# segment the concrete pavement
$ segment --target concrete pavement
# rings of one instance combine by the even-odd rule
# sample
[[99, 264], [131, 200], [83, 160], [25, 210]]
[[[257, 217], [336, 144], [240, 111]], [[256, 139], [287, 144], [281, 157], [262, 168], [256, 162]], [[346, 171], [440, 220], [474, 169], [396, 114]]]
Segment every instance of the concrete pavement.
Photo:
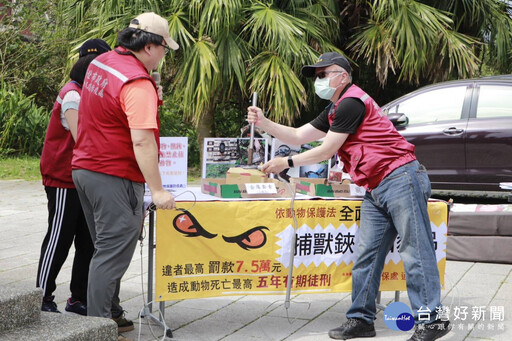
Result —
[[[288, 310], [284, 306], [284, 295], [274, 296], [239, 296], [169, 301], [165, 302], [165, 322], [172, 329], [175, 340], [329, 340], [327, 331], [341, 324], [345, 319], [345, 313], [350, 304], [350, 293], [294, 295]], [[453, 323], [453, 330], [441, 340], [512, 340], [512, 265], [448, 261], [446, 266], [445, 287], [442, 293], [443, 304], [450, 308], [450, 318]], [[47, 228], [46, 198], [43, 186], [37, 181], [0, 181], [0, 232], [0, 285], [13, 285], [17, 283], [30, 283], [34, 286], [41, 243]], [[132, 319], [136, 325], [135, 330], [123, 335], [134, 340], [162, 340], [164, 330], [147, 319], [138, 319], [139, 313], [147, 302], [148, 240], [136, 249], [131, 265], [123, 278], [120, 295], [127, 318]], [[55, 294], [59, 309], [63, 312], [69, 293], [70, 272], [73, 256], [73, 249], [60, 273]], [[376, 321], [377, 336], [373, 340], [406, 340], [412, 332], [393, 331], [384, 324], [381, 311]], [[394, 292], [383, 292], [382, 303], [390, 303], [394, 297]], [[409, 304], [406, 292], [401, 292], [400, 301]], [[154, 314], [158, 315], [158, 304], [154, 303]]]

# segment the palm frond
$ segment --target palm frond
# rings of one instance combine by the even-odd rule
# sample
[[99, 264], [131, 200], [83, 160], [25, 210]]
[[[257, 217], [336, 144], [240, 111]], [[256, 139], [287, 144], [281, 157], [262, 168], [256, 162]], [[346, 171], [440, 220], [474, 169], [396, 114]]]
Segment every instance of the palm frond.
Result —
[[175, 88], [177, 98], [181, 98], [182, 105], [186, 109], [185, 116], [192, 119], [196, 124], [205, 110], [209, 109], [213, 96], [216, 92], [220, 72], [217, 57], [215, 53], [215, 48], [211, 41], [206, 37], [202, 37], [190, 46], [184, 54], [182, 69], [176, 81]]
[[248, 81], [250, 82], [249, 89], [251, 93], [255, 91], [262, 95], [260, 98], [261, 105], [269, 111], [271, 119], [287, 124], [291, 124], [295, 118], [299, 115], [301, 107], [306, 105], [306, 95], [305, 90], [299, 79], [286, 62], [277, 55], [268, 51], [264, 51], [254, 58], [249, 68], [249, 74]]
[[[396, 0], [394, 1], [375, 1], [372, 6], [373, 16], [369, 23], [361, 28], [360, 32], [353, 37], [350, 47], [355, 54], [376, 65], [376, 71], [379, 81], [382, 85], [386, 83], [388, 70], [400, 70], [399, 79], [417, 83], [421, 77], [429, 76], [433, 79], [437, 78], [435, 74], [436, 70], [430, 69], [434, 59], [443, 64], [445, 58], [455, 60], [449, 62], [449, 66], [454, 69], [470, 67], [464, 71], [473, 74], [477, 69], [477, 63], [478, 59], [470, 49], [476, 41], [462, 34], [453, 34], [453, 21], [449, 18], [449, 13], [412, 0]], [[445, 54], [433, 55], [432, 51], [441, 51]]]
[[255, 1], [249, 10], [248, 19], [243, 28], [241, 34], [244, 35], [250, 46], [256, 51], [267, 49], [278, 52], [282, 57], [292, 54], [299, 54], [302, 46], [300, 42], [304, 35], [306, 22], [281, 11], [274, 7]]
[[178, 7], [174, 12], [170, 13], [167, 19], [168, 19], [170, 36], [180, 45], [182, 49], [186, 49], [192, 44], [194, 43], [194, 38], [192, 34], [188, 28], [190, 25], [188, 21], [188, 17], [184, 10]]
[[208, 35], [216, 38], [218, 34], [226, 32], [226, 30], [234, 30], [239, 24], [241, 15], [243, 8], [243, 1], [239, 0], [209, 0], [204, 2], [204, 5], [199, 23], [204, 27], [204, 33]]
[[221, 69], [221, 76], [223, 83], [227, 87], [223, 90], [227, 96], [233, 89], [234, 84], [236, 84], [238, 89], [245, 89], [246, 75], [246, 61], [249, 57], [249, 52], [247, 51], [246, 44], [238, 35], [233, 32], [225, 32], [227, 33], [218, 39], [216, 45], [216, 52], [218, 56], [220, 71]]
[[479, 43], [476, 40], [460, 33], [451, 31], [444, 31], [439, 38], [439, 44], [437, 48], [431, 52], [438, 54], [442, 58], [439, 58], [439, 64], [432, 66], [430, 71], [433, 79], [442, 80], [443, 78], [436, 76], [441, 70], [447, 74], [456, 71], [459, 77], [463, 78], [474, 77], [478, 69], [479, 59], [474, 54], [471, 46]]

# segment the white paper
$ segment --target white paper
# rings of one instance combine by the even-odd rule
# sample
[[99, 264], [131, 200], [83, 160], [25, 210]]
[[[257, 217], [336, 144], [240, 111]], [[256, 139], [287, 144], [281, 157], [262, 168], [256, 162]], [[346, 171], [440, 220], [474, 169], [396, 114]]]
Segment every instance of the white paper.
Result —
[[248, 194], [277, 194], [277, 190], [275, 184], [273, 183], [245, 183], [245, 186]]

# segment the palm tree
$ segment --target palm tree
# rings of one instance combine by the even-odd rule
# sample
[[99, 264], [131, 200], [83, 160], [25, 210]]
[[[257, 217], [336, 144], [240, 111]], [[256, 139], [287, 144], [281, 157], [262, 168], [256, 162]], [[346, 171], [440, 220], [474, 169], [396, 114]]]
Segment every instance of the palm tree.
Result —
[[185, 119], [189, 119], [197, 126], [199, 146], [205, 137], [214, 136], [213, 119], [217, 106], [230, 97], [248, 98], [252, 92], [259, 92], [259, 106], [267, 108], [272, 119], [290, 124], [307, 103], [306, 89], [301, 81], [300, 69], [304, 64], [313, 62], [322, 50], [338, 50], [334, 44], [338, 38], [337, 4], [336, 0], [264, 1], [225, 0], [121, 1], [104, 1], [88, 0], [76, 1], [62, 0], [65, 19], [77, 24], [73, 29], [79, 33], [74, 43], [75, 48], [88, 38], [102, 37], [112, 44], [115, 39], [115, 32], [123, 27], [137, 14], [145, 10], [153, 10], [168, 19], [171, 35], [182, 47], [166, 61], [165, 68], [168, 72], [167, 78], [171, 78], [173, 102], [179, 103]]
[[481, 44], [476, 45], [476, 49], [481, 59], [485, 59], [487, 66], [499, 73], [510, 73], [512, 61], [512, 18], [511, 20], [512, 9], [510, 1], [498, 0], [488, 0], [472, 1], [468, 0], [448, 1], [437, 1], [430, 1], [433, 6], [441, 10], [449, 12], [454, 25], [458, 32], [475, 37]]
[[143, 12], [151, 11], [160, 13], [159, 4], [165, 1], [118, 0], [110, 0], [106, 1], [94, 0], [58, 0], [55, 12], [55, 19], [62, 30], [66, 30], [71, 43], [71, 51], [68, 60], [67, 70], [68, 70], [78, 57], [78, 49], [83, 42], [89, 39], [97, 38], [101, 38], [108, 42], [113, 47], [117, 40], [117, 32], [126, 27], [131, 19]]
[[[389, 71], [397, 72], [400, 80], [417, 83], [421, 79], [432, 81], [438, 81], [454, 78], [465, 78], [477, 75], [481, 72], [482, 60], [485, 56], [489, 65], [502, 73], [511, 71], [511, 35], [512, 21], [510, 17], [510, 7], [507, 2], [496, 0], [473, 1], [469, 0], [429, 1], [399, 0], [381, 1], [350, 1], [351, 5], [343, 12], [344, 23], [349, 25], [354, 35], [346, 44], [355, 58], [375, 66], [375, 72], [381, 85], [386, 84]], [[488, 50], [487, 56], [482, 52]]]
[[199, 141], [208, 136], [214, 136], [213, 125], [214, 114], [218, 105], [233, 96], [248, 98], [253, 91], [259, 94], [259, 105], [267, 109], [270, 117], [275, 120], [290, 124], [307, 102], [306, 90], [301, 82], [300, 71], [301, 66], [314, 60], [318, 55], [317, 50], [333, 49], [337, 36], [336, 1], [277, 1], [273, 2], [230, 0], [192, 1], [175, 0], [169, 2], [168, 9], [171, 35], [177, 38], [183, 48], [179, 59], [171, 61], [177, 71], [177, 76], [174, 84], [175, 94], [185, 109], [183, 114], [197, 125]]
[[197, 128], [200, 147], [204, 137], [215, 136], [213, 120], [218, 106], [230, 98], [236, 98], [238, 103], [246, 103], [251, 92], [259, 92], [259, 105], [267, 110], [271, 119], [291, 125], [313, 96], [307, 96], [310, 83], [301, 78], [300, 69], [303, 65], [314, 62], [322, 51], [350, 52], [350, 56], [363, 67], [373, 65], [375, 74], [382, 85], [386, 84], [389, 72], [398, 73], [399, 80], [406, 83], [416, 83], [420, 80], [435, 81], [477, 75], [485, 62], [501, 72], [508, 72], [510, 68], [511, 20], [508, 14], [509, 4], [500, 0], [450, 0], [446, 1], [384, 0], [173, 0], [166, 1], [118, 0], [59, 0], [62, 15], [60, 20], [63, 24], [71, 24], [70, 33], [74, 38], [72, 47], [77, 48], [84, 40], [93, 37], [102, 37], [113, 44], [116, 38], [116, 32], [125, 27], [131, 18], [144, 11], [155, 11], [169, 20], [171, 34], [182, 47], [168, 59], [164, 66], [164, 81], [172, 85], [168, 99], [180, 106], [184, 119], [194, 122]]

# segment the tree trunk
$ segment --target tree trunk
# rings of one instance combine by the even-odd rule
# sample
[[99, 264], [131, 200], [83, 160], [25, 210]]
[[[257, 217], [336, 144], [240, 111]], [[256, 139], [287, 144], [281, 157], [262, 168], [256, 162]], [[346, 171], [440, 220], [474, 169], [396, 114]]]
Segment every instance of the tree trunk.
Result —
[[210, 137], [214, 137], [214, 105], [213, 108], [208, 108], [202, 115], [197, 125], [197, 140], [200, 152], [200, 168], [203, 164], [203, 156], [204, 138]]

